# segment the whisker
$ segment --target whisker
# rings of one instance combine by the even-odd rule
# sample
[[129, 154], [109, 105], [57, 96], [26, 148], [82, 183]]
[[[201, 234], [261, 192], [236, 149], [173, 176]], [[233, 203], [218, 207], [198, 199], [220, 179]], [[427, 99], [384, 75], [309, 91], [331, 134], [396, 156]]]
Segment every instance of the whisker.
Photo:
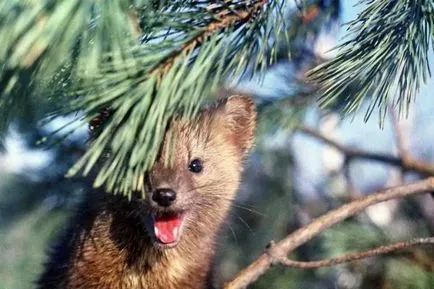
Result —
[[245, 206], [239, 205], [235, 203], [233, 203], [232, 206], [236, 208], [241, 209], [246, 211], [257, 215], [263, 217], [265, 217], [265, 214]]
[[238, 242], [235, 231], [234, 230], [232, 226], [232, 224], [231, 226], [229, 222], [228, 225], [228, 226], [230, 230], [231, 231], [233, 236], [236, 243], [238, 243]]
[[214, 196], [207, 195], [206, 198], [212, 198], [212, 199], [225, 201], [231, 203], [231, 206], [237, 208], [242, 209], [251, 213], [264, 217], [266, 215], [263, 213], [258, 211], [251, 207], [237, 203], [235, 199], [222, 197], [220, 196], [212, 195]]
[[252, 234], [253, 232], [253, 231], [249, 225], [241, 216], [237, 215], [237, 217], [248, 229]]

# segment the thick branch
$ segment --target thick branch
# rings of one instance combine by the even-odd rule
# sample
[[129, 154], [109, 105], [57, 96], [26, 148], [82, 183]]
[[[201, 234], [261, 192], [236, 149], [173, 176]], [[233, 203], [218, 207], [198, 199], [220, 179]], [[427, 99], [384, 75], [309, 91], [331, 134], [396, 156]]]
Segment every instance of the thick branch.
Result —
[[425, 176], [434, 176], [434, 166], [419, 160], [415, 159], [410, 156], [406, 155], [402, 155], [399, 157], [377, 153], [370, 152], [358, 149], [345, 146], [337, 142], [315, 130], [308, 127], [302, 126], [297, 129], [298, 131], [311, 136], [335, 148], [344, 154], [348, 158], [353, 158], [365, 159], [380, 162], [391, 165], [396, 166], [402, 167], [404, 170], [417, 172]]
[[366, 208], [371, 205], [390, 200], [406, 197], [412, 195], [428, 192], [434, 190], [434, 176], [421, 181], [382, 190], [360, 198], [331, 211], [315, 219], [307, 225], [297, 230], [270, 248], [246, 268], [237, 274], [233, 280], [225, 284], [225, 289], [234, 289], [245, 288], [267, 271], [276, 259], [283, 259], [296, 248], [307, 242], [328, 228], [351, 216], [358, 214]]
[[348, 253], [342, 256], [334, 258], [322, 260], [314, 261], [310, 261], [304, 262], [291, 260], [287, 258], [281, 258], [277, 263], [290, 267], [306, 269], [307, 268], [317, 268], [346, 263], [366, 258], [390, 253], [395, 251], [412, 247], [419, 245], [434, 245], [434, 237], [430, 237], [428, 238], [423, 238], [413, 239], [408, 241], [398, 242], [391, 244], [386, 245], [373, 249], [361, 252]]

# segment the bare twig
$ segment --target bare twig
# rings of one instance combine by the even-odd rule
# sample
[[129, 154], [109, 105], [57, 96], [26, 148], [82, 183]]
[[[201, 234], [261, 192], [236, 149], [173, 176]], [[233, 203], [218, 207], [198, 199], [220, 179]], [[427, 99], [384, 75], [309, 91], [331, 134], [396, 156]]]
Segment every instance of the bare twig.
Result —
[[414, 171], [419, 173], [424, 176], [434, 176], [434, 165], [426, 163], [422, 161], [415, 159], [408, 155], [397, 157], [390, 155], [383, 154], [371, 152], [345, 146], [331, 139], [312, 128], [301, 126], [297, 128], [298, 131], [308, 135], [312, 136], [321, 141], [335, 148], [343, 153], [347, 158], [354, 159], [365, 159], [380, 162], [391, 165], [396, 166], [402, 167], [405, 171]]
[[434, 237], [430, 237], [428, 238], [422, 238], [414, 239], [407, 241], [398, 242], [378, 247], [378, 248], [367, 250], [368, 251], [348, 253], [338, 257], [329, 259], [314, 261], [310, 261], [304, 262], [291, 260], [287, 258], [282, 258], [278, 263], [286, 266], [305, 269], [308, 268], [317, 268], [334, 265], [346, 263], [370, 257], [372, 257], [393, 252], [397, 250], [405, 249], [419, 245], [434, 245]]
[[371, 205], [390, 200], [396, 199], [427, 192], [434, 190], [434, 176], [414, 183], [390, 188], [379, 191], [360, 198], [331, 211], [313, 220], [312, 222], [289, 235], [284, 239], [274, 245], [269, 247], [266, 252], [258, 258], [246, 268], [238, 273], [232, 281], [226, 283], [224, 289], [235, 289], [244, 288], [253, 282], [263, 274], [274, 264], [285, 257], [295, 249], [310, 240], [317, 235], [333, 225], [336, 224], [349, 217], [357, 214]]

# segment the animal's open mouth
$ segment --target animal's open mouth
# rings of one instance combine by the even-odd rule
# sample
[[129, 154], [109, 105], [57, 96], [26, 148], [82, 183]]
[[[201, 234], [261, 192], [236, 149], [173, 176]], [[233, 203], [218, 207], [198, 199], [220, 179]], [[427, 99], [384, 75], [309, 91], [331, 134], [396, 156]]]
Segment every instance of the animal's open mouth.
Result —
[[166, 213], [157, 214], [153, 215], [153, 224], [154, 234], [157, 240], [160, 244], [167, 245], [176, 245], [179, 241], [182, 233], [184, 218], [184, 214], [180, 212], [164, 212]]

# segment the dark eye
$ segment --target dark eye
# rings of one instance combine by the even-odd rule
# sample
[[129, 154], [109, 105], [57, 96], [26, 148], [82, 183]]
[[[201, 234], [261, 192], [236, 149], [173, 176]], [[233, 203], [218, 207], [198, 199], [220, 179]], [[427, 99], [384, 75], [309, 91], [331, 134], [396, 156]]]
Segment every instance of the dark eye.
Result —
[[189, 170], [194, 173], [200, 173], [203, 169], [203, 165], [201, 160], [199, 159], [195, 159], [191, 161], [189, 165]]

